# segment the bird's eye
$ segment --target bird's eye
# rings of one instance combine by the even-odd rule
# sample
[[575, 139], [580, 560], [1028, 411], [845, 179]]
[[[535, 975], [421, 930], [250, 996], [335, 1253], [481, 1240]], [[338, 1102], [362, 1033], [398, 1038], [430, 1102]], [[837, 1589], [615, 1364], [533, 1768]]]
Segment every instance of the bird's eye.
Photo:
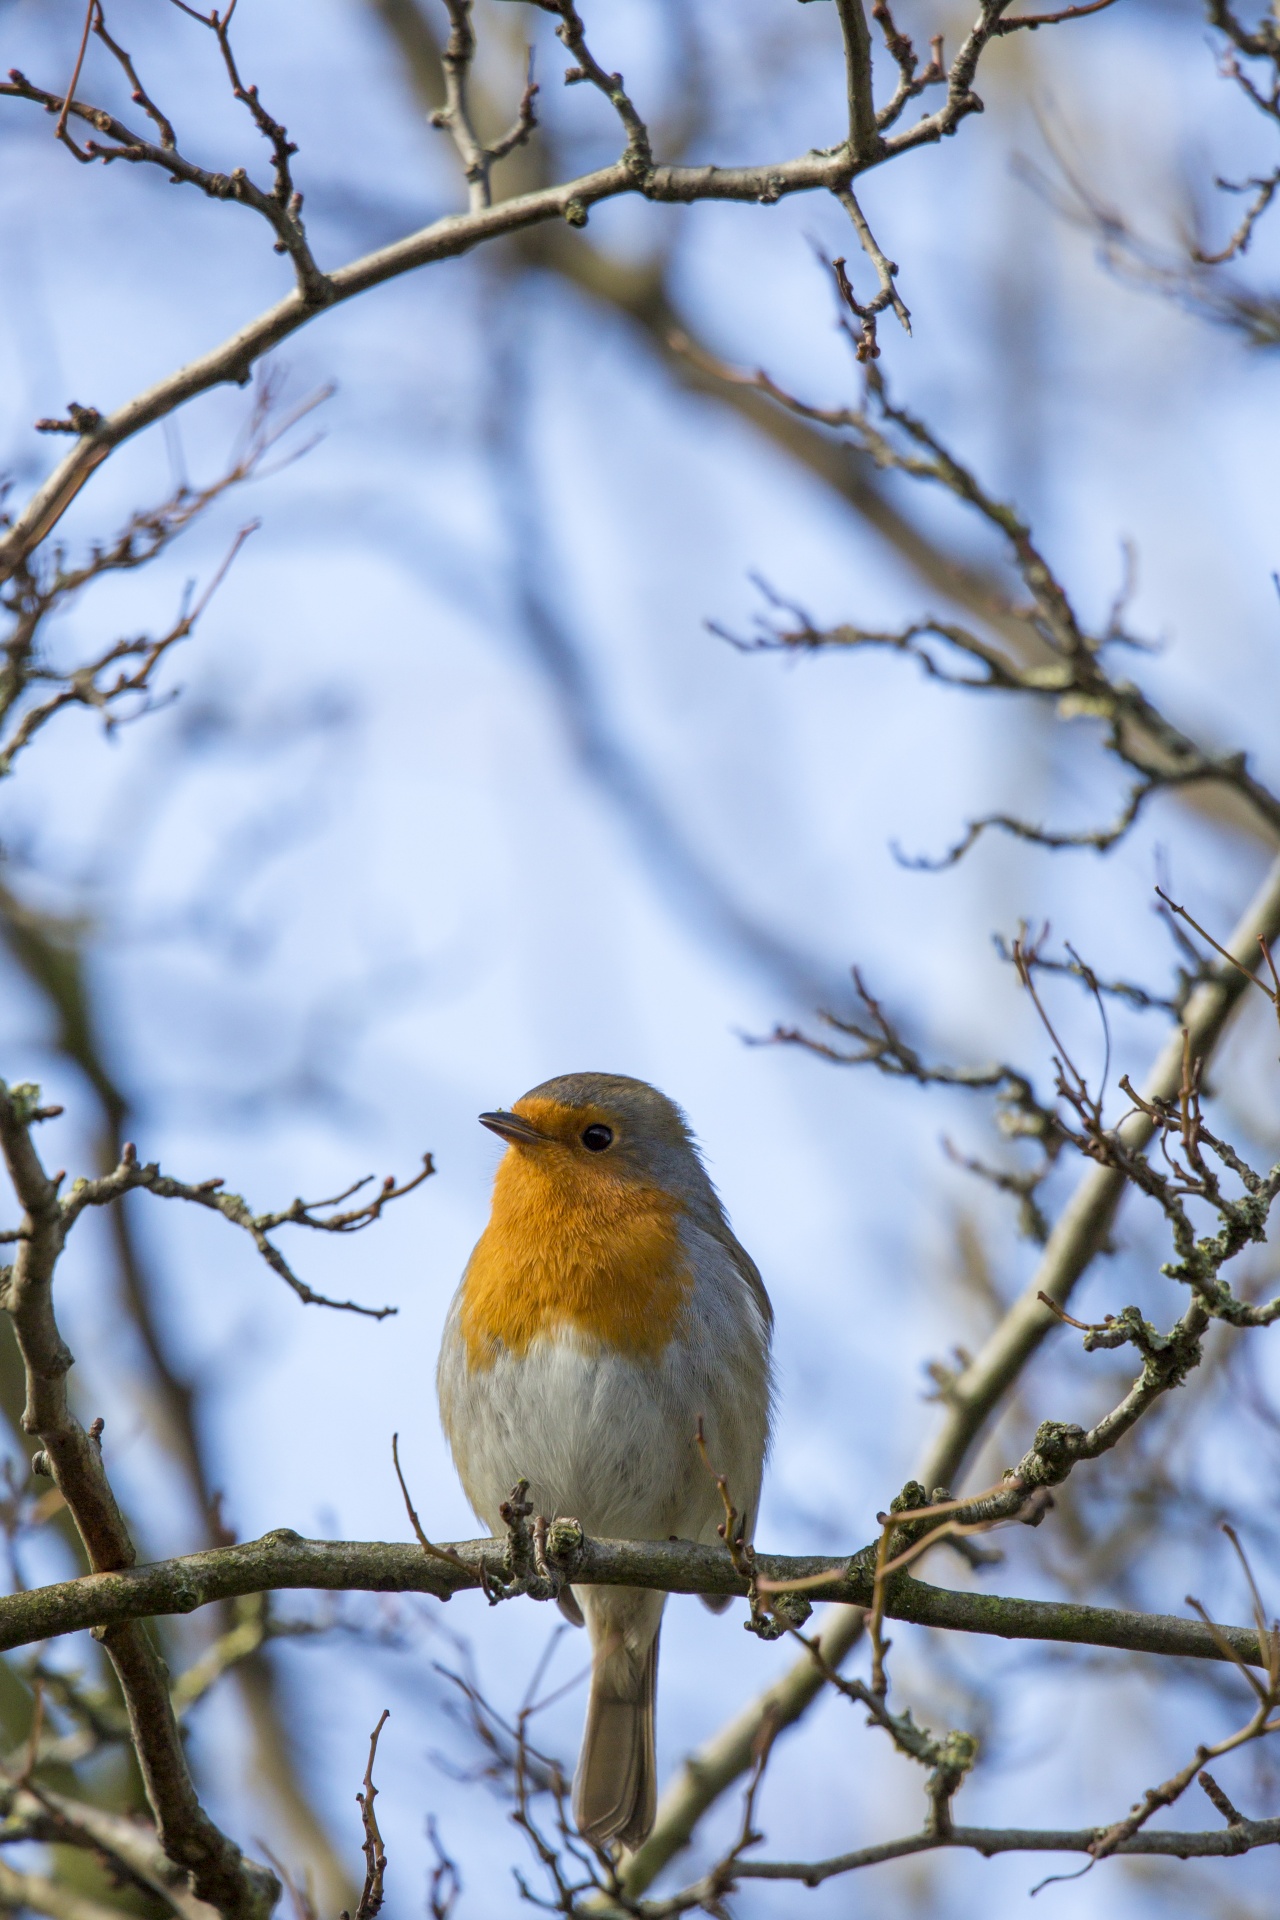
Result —
[[581, 1135], [582, 1144], [590, 1151], [596, 1153], [603, 1152], [612, 1144], [614, 1136], [612, 1129], [605, 1125], [597, 1123], [588, 1126]]

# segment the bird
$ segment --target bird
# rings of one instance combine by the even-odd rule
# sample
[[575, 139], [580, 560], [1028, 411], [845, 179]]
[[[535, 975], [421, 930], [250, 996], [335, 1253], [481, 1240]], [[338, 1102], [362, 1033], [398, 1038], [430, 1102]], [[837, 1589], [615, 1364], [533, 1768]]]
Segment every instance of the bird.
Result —
[[[506, 1108], [479, 1114], [479, 1121], [507, 1144], [494, 1180], [490, 1218], [468, 1262], [447, 1317], [436, 1378], [442, 1421], [464, 1492], [491, 1533], [504, 1532], [501, 1507], [522, 1479], [534, 1514], [575, 1519], [588, 1535], [634, 1540], [714, 1540], [726, 1513], [716, 1474], [722, 1475], [748, 1543], [758, 1507], [773, 1410], [772, 1309], [757, 1266], [735, 1237], [681, 1108], [652, 1085], [624, 1075], [582, 1072], [546, 1080]], [[654, 1719], [659, 1631], [667, 1595], [642, 1589], [578, 1585], [561, 1604], [588, 1627], [592, 1646], [590, 1689], [573, 1794], [574, 1822], [583, 1838], [599, 1849], [637, 1847], [651, 1832], [656, 1810]]]

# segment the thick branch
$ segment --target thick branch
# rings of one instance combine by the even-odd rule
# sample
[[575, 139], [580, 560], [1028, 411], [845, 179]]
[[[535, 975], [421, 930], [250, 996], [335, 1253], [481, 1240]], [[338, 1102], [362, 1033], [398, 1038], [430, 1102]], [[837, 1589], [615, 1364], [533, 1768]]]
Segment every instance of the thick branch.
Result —
[[[428, 1555], [417, 1544], [312, 1540], [282, 1528], [258, 1540], [76, 1579], [0, 1598], [0, 1653], [48, 1637], [160, 1615], [185, 1614], [217, 1600], [275, 1590], [422, 1592], [440, 1598], [510, 1579], [508, 1542], [486, 1538], [437, 1547]], [[888, 1616], [922, 1625], [999, 1637], [1091, 1645], [1195, 1659], [1229, 1659], [1223, 1640], [1247, 1663], [1264, 1665], [1255, 1629], [1207, 1626], [1198, 1620], [944, 1589], [904, 1575], [893, 1580], [886, 1609]], [[583, 1538], [570, 1522], [551, 1527], [547, 1555], [562, 1577], [584, 1585], [625, 1585], [669, 1592], [745, 1597], [749, 1587], [724, 1547], [683, 1542], [630, 1542]], [[821, 1591], [852, 1605], [870, 1604], [873, 1580], [873, 1549], [851, 1558], [756, 1554], [756, 1574], [784, 1585], [830, 1574]]]

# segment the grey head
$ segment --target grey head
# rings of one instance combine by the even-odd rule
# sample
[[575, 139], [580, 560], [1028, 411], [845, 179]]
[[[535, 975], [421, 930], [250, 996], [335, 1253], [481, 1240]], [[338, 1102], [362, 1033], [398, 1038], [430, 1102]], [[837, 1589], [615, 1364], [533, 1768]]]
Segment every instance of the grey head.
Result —
[[624, 1075], [586, 1072], [556, 1076], [527, 1091], [510, 1109], [481, 1114], [481, 1123], [523, 1151], [553, 1150], [592, 1158], [603, 1168], [608, 1165], [621, 1177], [655, 1185], [678, 1196], [694, 1214], [723, 1228], [725, 1217], [687, 1121], [679, 1106], [650, 1084]]

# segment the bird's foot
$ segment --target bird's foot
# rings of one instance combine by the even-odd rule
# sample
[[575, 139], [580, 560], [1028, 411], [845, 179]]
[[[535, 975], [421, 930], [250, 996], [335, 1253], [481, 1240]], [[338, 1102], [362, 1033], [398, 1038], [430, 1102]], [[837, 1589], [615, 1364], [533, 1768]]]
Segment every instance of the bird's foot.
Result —
[[491, 1567], [482, 1567], [482, 1587], [491, 1605], [522, 1595], [540, 1601], [559, 1600], [567, 1579], [558, 1562], [572, 1558], [582, 1542], [582, 1529], [576, 1521], [559, 1518], [551, 1524], [545, 1516], [536, 1514], [527, 1497], [529, 1483], [521, 1479], [498, 1511], [507, 1528], [507, 1551], [501, 1576]]

